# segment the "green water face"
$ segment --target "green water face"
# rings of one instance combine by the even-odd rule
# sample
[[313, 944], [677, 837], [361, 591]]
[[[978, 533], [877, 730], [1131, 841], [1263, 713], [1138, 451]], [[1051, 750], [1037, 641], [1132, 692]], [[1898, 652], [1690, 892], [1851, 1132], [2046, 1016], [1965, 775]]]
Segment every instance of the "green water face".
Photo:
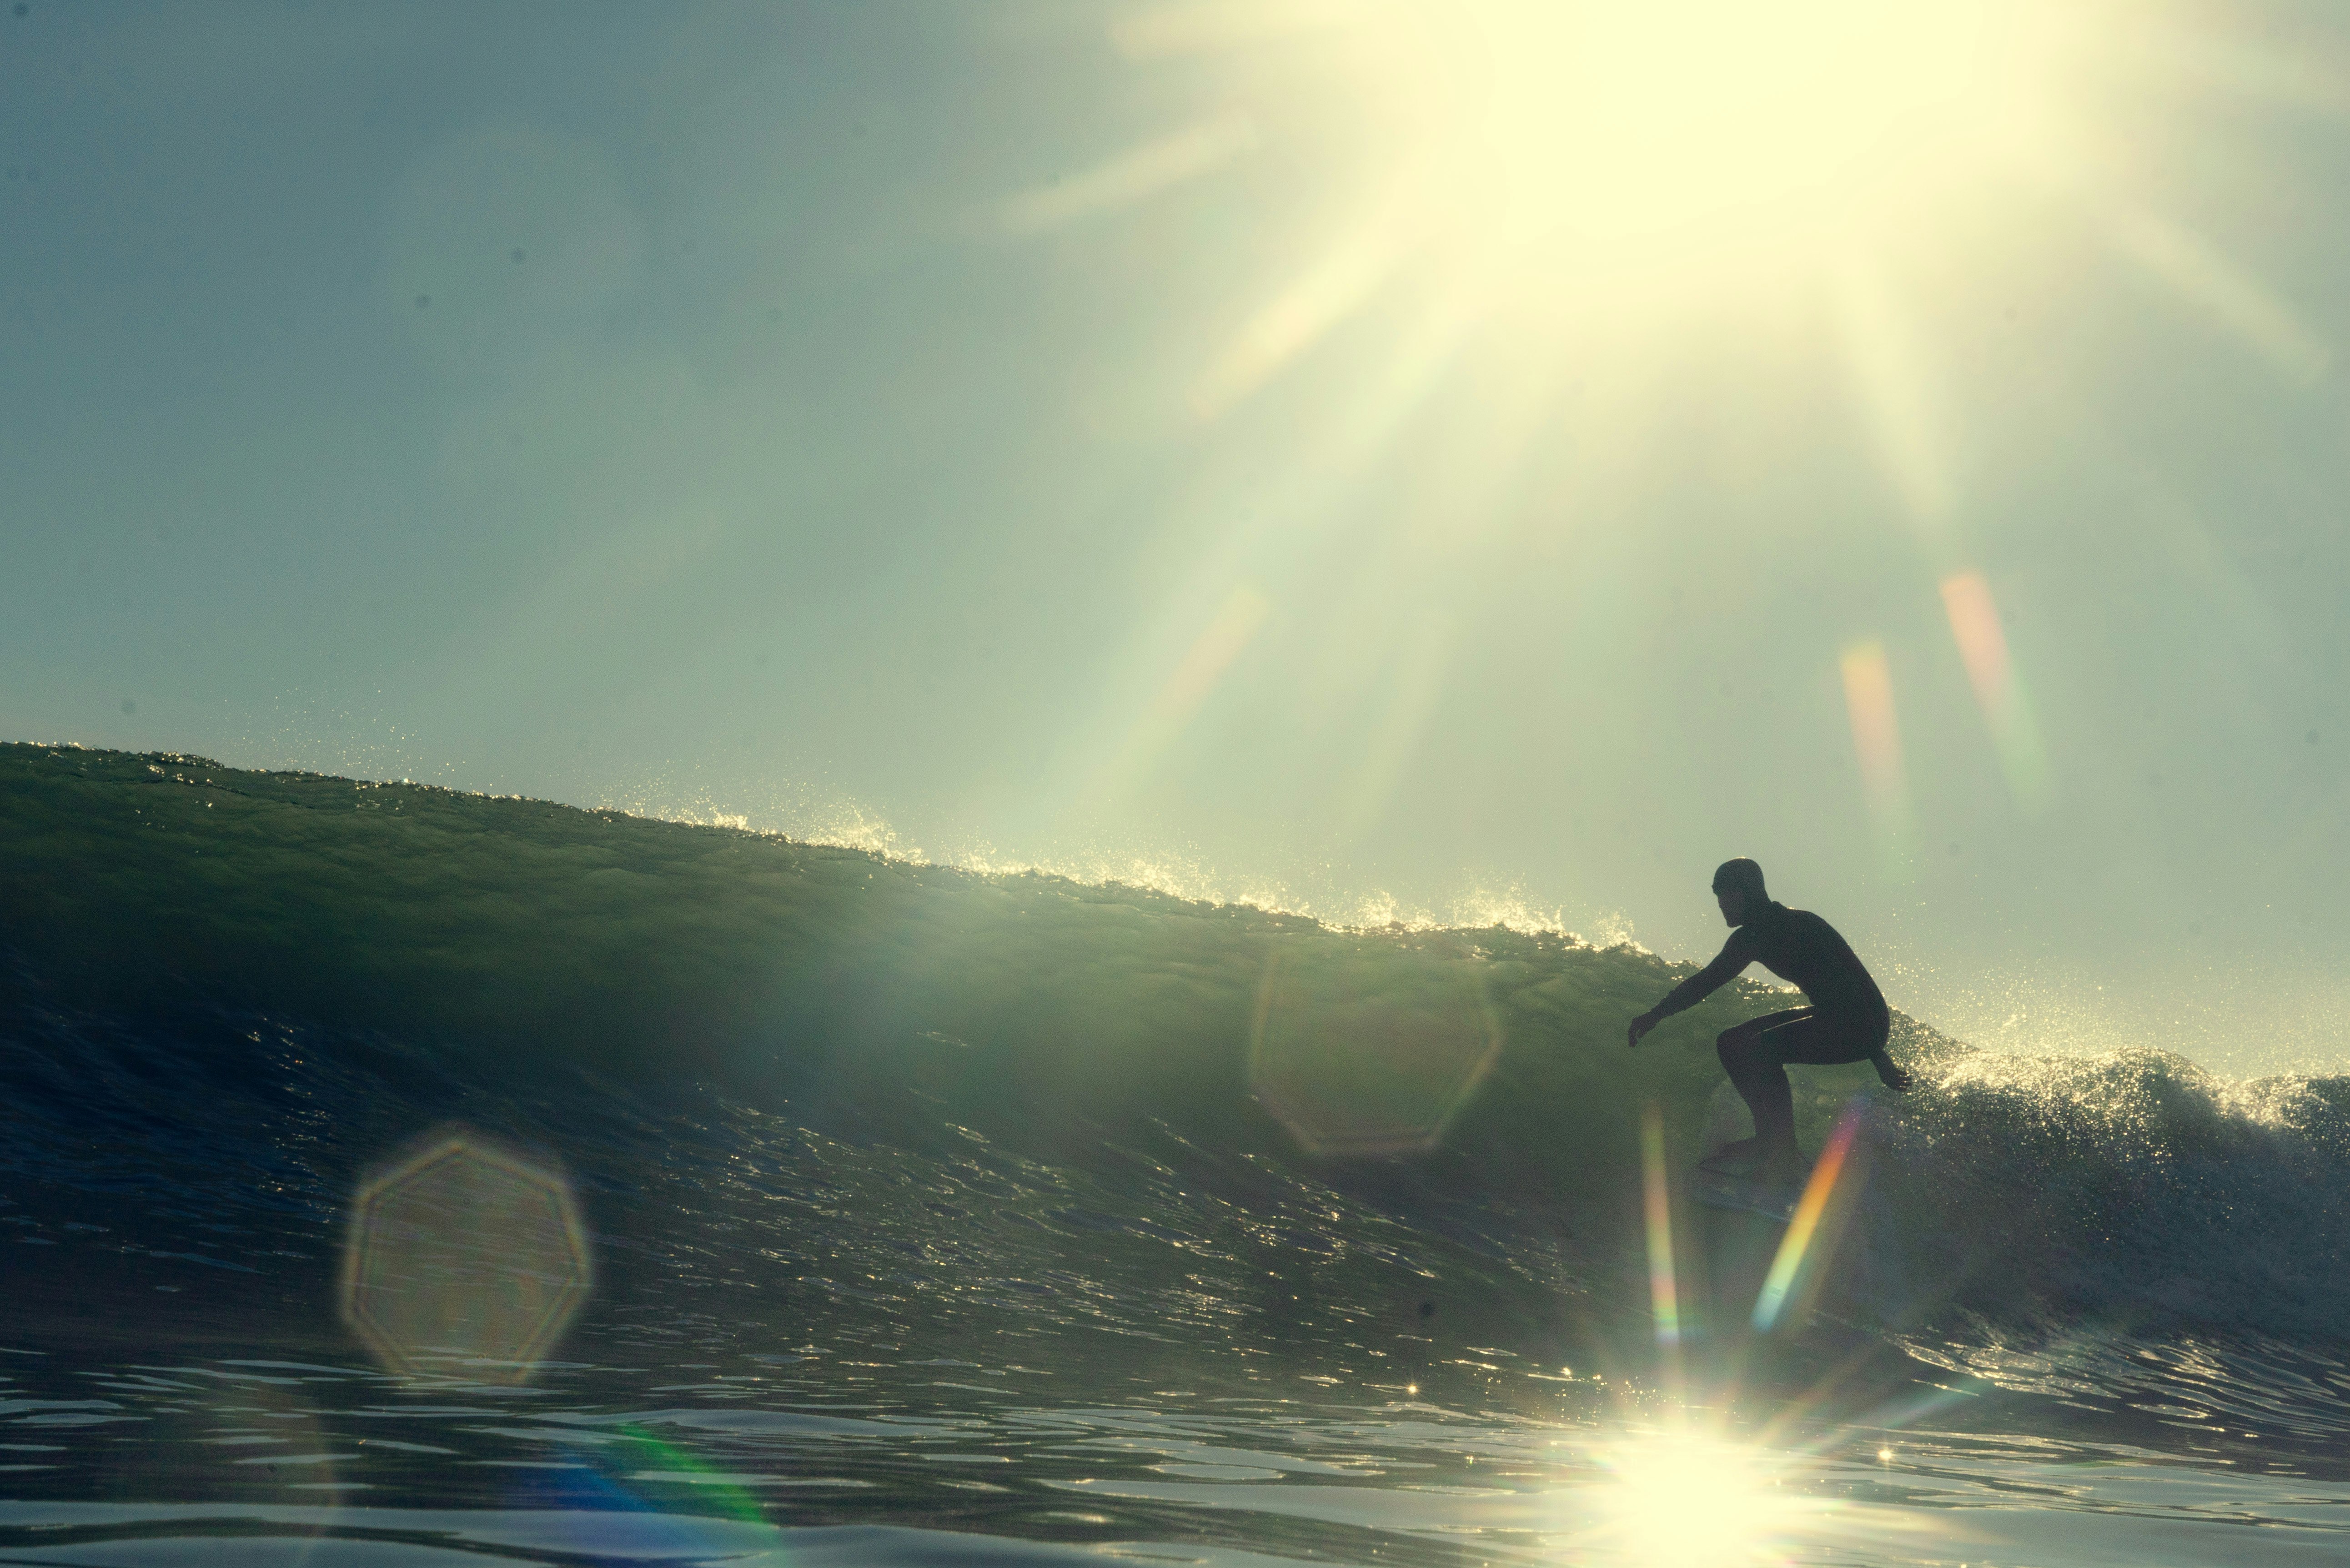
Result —
[[[1036, 876], [992, 877], [756, 836], [404, 784], [237, 772], [203, 759], [0, 747], [0, 839], [30, 950], [79, 995], [123, 1006], [172, 986], [198, 985], [249, 1006], [447, 1039], [454, 1049], [539, 1053], [636, 1073], [718, 1072], [747, 1079], [892, 1076], [989, 1126], [1048, 1136], [1057, 1117], [1148, 1115], [1335, 1156], [1469, 1154], [1516, 1185], [1619, 1182], [1630, 1169], [1639, 1106], [1662, 1104], [1677, 1156], [1693, 1153], [1719, 1075], [1709, 1044], [1719, 1030], [1786, 999], [1760, 986], [1733, 987], [1627, 1052], [1622, 1030], [1684, 972], [1633, 948], [1595, 950], [1564, 935], [1493, 930], [1343, 930], [1285, 916]], [[1863, 1075], [1831, 1069], [1816, 1099], [1832, 1107]], [[1951, 1049], [1914, 1026], [1904, 1032], [1912, 1050]]]

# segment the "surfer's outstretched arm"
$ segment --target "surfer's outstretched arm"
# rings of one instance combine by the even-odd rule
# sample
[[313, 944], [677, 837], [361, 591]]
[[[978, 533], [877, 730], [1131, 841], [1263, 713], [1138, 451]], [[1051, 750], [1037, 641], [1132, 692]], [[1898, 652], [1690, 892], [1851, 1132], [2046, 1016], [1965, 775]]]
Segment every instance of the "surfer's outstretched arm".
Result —
[[1756, 940], [1745, 927], [1734, 929], [1719, 955], [1702, 970], [1676, 985], [1653, 1009], [1630, 1022], [1627, 1045], [1637, 1047], [1643, 1036], [1665, 1018], [1694, 1006], [1755, 961]]

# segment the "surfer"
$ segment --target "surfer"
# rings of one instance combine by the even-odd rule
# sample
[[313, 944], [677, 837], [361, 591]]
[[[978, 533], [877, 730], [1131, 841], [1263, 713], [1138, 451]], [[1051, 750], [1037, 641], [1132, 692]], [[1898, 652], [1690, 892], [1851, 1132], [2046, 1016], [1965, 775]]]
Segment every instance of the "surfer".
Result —
[[1770, 900], [1758, 863], [1737, 857], [1720, 866], [1711, 885], [1731, 934], [1717, 959], [1676, 987], [1651, 1010], [1630, 1022], [1627, 1044], [1634, 1046], [1664, 1018], [1694, 1006], [1755, 961], [1801, 989], [1810, 1005], [1766, 1014], [1737, 1025], [1718, 1036], [1717, 1049], [1723, 1069], [1751, 1110], [1755, 1136], [1721, 1149], [1703, 1163], [1721, 1171], [1749, 1170], [1759, 1184], [1782, 1188], [1800, 1182], [1805, 1169], [1794, 1136], [1791, 1086], [1783, 1067], [1790, 1063], [1826, 1065], [1870, 1060], [1886, 1086], [1905, 1092], [1912, 1080], [1887, 1054], [1890, 1015], [1882, 993], [1849, 945], [1822, 917]]

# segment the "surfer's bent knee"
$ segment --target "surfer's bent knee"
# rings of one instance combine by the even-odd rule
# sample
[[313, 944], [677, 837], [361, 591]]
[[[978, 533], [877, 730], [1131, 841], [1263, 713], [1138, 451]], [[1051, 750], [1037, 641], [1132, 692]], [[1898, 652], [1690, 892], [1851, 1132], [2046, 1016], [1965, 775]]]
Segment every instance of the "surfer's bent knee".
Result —
[[1772, 1025], [1787, 1022], [1784, 1014], [1772, 1014], [1745, 1020], [1721, 1032], [1717, 1037], [1718, 1049], [1742, 1048], [1759, 1041]]

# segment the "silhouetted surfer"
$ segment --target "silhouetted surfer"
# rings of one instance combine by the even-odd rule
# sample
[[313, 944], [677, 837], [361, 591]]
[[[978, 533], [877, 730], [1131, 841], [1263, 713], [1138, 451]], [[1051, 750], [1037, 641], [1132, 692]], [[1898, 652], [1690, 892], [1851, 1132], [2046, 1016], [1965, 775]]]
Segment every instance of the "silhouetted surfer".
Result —
[[1756, 1136], [1726, 1147], [1703, 1163], [1711, 1168], [1736, 1169], [1752, 1164], [1755, 1179], [1767, 1185], [1788, 1186], [1801, 1179], [1804, 1166], [1794, 1138], [1791, 1087], [1783, 1068], [1789, 1063], [1825, 1065], [1870, 1060], [1887, 1087], [1906, 1091], [1912, 1080], [1885, 1052], [1890, 1024], [1887, 1006], [1875, 981], [1844, 939], [1820, 916], [1770, 900], [1758, 863], [1742, 857], [1725, 862], [1715, 872], [1712, 887], [1724, 919], [1733, 930], [1720, 955], [1698, 973], [1680, 982], [1655, 1008], [1630, 1022], [1627, 1043], [1634, 1047], [1661, 1019], [1690, 1008], [1756, 961], [1802, 990], [1811, 1005], [1771, 1013], [1737, 1025], [1717, 1037], [1721, 1065], [1751, 1110]]

